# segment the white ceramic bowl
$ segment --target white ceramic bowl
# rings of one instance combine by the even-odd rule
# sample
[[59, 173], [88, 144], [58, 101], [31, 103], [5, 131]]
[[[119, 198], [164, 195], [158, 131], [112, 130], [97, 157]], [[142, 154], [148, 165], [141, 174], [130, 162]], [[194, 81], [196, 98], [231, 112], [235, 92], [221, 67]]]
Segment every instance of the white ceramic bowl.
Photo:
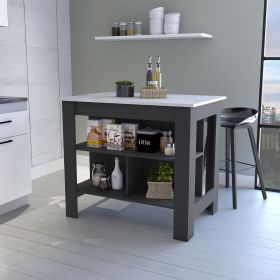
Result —
[[151, 17], [164, 16], [164, 7], [158, 7], [156, 8], [155, 8], [149, 11], [149, 16]]
[[180, 13], [168, 13], [170, 14], [166, 14], [165, 17], [166, 22], [167, 20], [170, 21], [168, 20], [173, 21], [180, 21]]
[[172, 24], [164, 24], [164, 33], [167, 34], [178, 34], [179, 32], [179, 23], [174, 23]]
[[154, 35], [163, 34], [164, 18], [162, 17], [158, 17], [156, 18], [150, 18], [150, 34]]

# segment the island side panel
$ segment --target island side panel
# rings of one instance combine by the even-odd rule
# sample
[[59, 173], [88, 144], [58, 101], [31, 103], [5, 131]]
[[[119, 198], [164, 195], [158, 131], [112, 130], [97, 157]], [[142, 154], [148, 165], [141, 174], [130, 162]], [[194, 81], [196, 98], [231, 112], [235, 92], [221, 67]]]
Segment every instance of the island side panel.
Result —
[[176, 149], [175, 164], [174, 185], [174, 239], [185, 241], [189, 241], [192, 237], [194, 233], [195, 200], [195, 175], [196, 153], [196, 122], [192, 113], [192, 109], [178, 109], [176, 111], [175, 129], [176, 139]]
[[213, 201], [209, 208], [212, 214], [216, 213], [218, 208], [218, 165], [217, 148], [217, 144], [219, 129], [219, 115], [214, 115], [208, 118], [207, 138], [206, 159], [206, 193], [212, 189], [214, 189], [214, 196]]
[[65, 183], [65, 192], [66, 214], [67, 217], [78, 218], [78, 209], [77, 186], [77, 178], [76, 155], [76, 151], [75, 147], [76, 143], [76, 138], [75, 115], [75, 103], [71, 102], [62, 102], [63, 116], [63, 130], [64, 138], [63, 136], [64, 142], [64, 161]]

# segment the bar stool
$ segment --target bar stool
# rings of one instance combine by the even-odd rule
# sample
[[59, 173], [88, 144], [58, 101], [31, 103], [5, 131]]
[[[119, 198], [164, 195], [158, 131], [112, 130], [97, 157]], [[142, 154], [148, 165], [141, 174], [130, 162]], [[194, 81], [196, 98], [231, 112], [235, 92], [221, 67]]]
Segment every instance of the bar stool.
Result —
[[[262, 192], [263, 199], [266, 201], [267, 197], [260, 165], [260, 162], [258, 156], [257, 148], [254, 136], [253, 130], [250, 124], [255, 122], [258, 115], [258, 111], [254, 109], [248, 108], [226, 108], [221, 113], [221, 126], [225, 128], [226, 142], [226, 167], [225, 165], [226, 172], [226, 187], [229, 187], [229, 172], [230, 162], [231, 162], [232, 172], [232, 190], [233, 208], [236, 209], [237, 207], [236, 179], [235, 154], [235, 129], [239, 129], [246, 128], [248, 131], [257, 171]], [[230, 153], [231, 155], [231, 160], [230, 159]]]

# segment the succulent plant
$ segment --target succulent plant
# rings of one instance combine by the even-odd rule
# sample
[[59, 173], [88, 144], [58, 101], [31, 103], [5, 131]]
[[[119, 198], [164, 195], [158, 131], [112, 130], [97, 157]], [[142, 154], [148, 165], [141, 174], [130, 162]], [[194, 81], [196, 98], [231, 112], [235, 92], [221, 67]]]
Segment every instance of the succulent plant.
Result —
[[126, 80], [122, 80], [120, 81], [116, 81], [115, 84], [118, 85], [134, 85], [134, 82], [132, 81]]

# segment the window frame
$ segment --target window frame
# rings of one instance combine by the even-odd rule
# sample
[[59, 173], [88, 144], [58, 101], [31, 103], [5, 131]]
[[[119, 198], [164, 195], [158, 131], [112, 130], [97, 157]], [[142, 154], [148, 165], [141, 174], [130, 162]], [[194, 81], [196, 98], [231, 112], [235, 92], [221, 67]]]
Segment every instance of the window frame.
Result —
[[[260, 153], [261, 147], [260, 149], [261, 141], [261, 129], [264, 128], [280, 129], [280, 125], [273, 125], [263, 124], [261, 123], [262, 115], [262, 109], [263, 93], [264, 71], [264, 66], [266, 61], [280, 61], [280, 57], [273, 57], [265, 56], [266, 39], [267, 21], [268, 1], [270, 0], [264, 0], [263, 22], [262, 39], [262, 45], [261, 64], [260, 75], [259, 96], [259, 102], [258, 127], [257, 134], [258, 152], [260, 157]], [[255, 174], [255, 188], [257, 189], [261, 189], [258, 185], [258, 179], [256, 171]], [[265, 188], [269, 191], [278, 192], [280, 192], [280, 190], [271, 188]]]

